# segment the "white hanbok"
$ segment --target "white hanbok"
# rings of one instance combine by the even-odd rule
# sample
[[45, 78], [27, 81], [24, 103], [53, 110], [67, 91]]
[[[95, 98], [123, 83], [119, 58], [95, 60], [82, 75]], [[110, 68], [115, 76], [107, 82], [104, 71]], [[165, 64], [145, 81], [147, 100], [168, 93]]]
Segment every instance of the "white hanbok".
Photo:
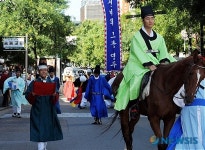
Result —
[[[107, 108], [114, 108], [114, 102], [112, 100], [105, 98], [104, 99], [105, 103]], [[112, 77], [114, 78], [111, 78], [108, 82], [108, 83], [111, 87], [116, 77]]]
[[[178, 106], [183, 107], [181, 113], [181, 120], [182, 134], [177, 143], [176, 142], [175, 150], [205, 150], [205, 87], [205, 79], [203, 80], [202, 80], [198, 89], [196, 93], [194, 101], [189, 105], [185, 105], [183, 101], [182, 101], [184, 93], [184, 87], [181, 88], [179, 92], [175, 95], [174, 101]], [[178, 97], [178, 102], [177, 100]]]
[[25, 95], [23, 95], [23, 93], [25, 89], [25, 84], [26, 84], [24, 80], [23, 79], [23, 78], [14, 76], [12, 77], [7, 78], [4, 82], [4, 86], [3, 93], [5, 93], [9, 88], [11, 91], [11, 104], [13, 108], [13, 112], [16, 113], [21, 113], [21, 105], [24, 104], [28, 104], [28, 102], [25, 97]]

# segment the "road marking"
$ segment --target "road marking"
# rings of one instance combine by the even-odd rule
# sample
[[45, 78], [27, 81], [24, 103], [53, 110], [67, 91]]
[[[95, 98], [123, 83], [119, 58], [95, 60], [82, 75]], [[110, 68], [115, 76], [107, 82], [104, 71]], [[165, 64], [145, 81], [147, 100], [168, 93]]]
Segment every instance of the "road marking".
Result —
[[[82, 118], [80, 117], [84, 118], [87, 118], [92, 117], [90, 113], [61, 113], [63, 114], [58, 114], [58, 117], [61, 118], [70, 118], [74, 117], [75, 118], [77, 117]], [[12, 117], [12, 114], [5, 114], [1, 116], [0, 115], [1, 120], [3, 118], [8, 118]], [[21, 116], [23, 118], [30, 118], [30, 113], [22, 113]], [[108, 113], [108, 117], [113, 117], [114, 113]], [[141, 115], [141, 117], [147, 117], [142, 115]]]
[[[61, 118], [65, 118], [76, 117], [74, 118], [79, 117], [92, 117], [90, 113], [61, 113], [63, 114], [58, 114], [58, 117]], [[23, 118], [30, 118], [30, 113], [22, 113], [21, 116]], [[12, 114], [5, 114], [0, 117], [1, 118], [8, 118], [12, 117]], [[113, 113], [108, 113], [108, 117], [112, 117], [113, 115]]]

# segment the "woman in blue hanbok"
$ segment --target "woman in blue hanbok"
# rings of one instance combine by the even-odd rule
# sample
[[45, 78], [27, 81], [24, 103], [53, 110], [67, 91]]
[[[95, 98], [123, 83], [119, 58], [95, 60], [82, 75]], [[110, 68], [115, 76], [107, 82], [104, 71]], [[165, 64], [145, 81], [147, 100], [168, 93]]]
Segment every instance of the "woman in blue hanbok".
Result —
[[185, 94], [184, 93], [184, 87], [183, 85], [177, 94], [176, 94], [174, 98], [174, 102], [180, 107], [182, 107], [181, 114], [175, 123], [170, 132], [169, 138], [172, 140], [167, 149], [168, 150], [204, 150], [205, 148], [205, 79], [201, 81], [200, 85], [197, 90], [194, 100], [191, 104], [187, 105], [184, 104], [183, 98]]
[[3, 92], [4, 94], [7, 90], [11, 90], [10, 94], [11, 100], [11, 104], [13, 109], [13, 113], [12, 117], [22, 118], [21, 117], [21, 105], [24, 104], [28, 104], [28, 103], [24, 95], [23, 94], [23, 93], [25, 89], [25, 84], [26, 84], [24, 80], [23, 79], [22, 77], [21, 79], [21, 74], [20, 69], [17, 68], [16, 71], [16, 75], [12, 77], [7, 78], [4, 82], [4, 87]]
[[94, 76], [91, 76], [88, 81], [88, 84], [86, 89], [85, 96], [84, 96], [90, 103], [90, 108], [91, 114], [94, 118], [95, 121], [91, 124], [102, 124], [101, 118], [104, 117], [108, 117], [107, 109], [104, 100], [104, 96], [110, 97], [111, 99], [112, 95], [111, 88], [110, 86], [104, 77], [100, 76], [100, 67], [97, 65], [94, 71]]

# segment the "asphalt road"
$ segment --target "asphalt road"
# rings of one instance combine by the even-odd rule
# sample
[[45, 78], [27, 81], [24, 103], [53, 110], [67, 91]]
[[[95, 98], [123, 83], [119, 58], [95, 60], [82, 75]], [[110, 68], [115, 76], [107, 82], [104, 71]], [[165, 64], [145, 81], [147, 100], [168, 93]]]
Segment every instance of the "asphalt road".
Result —
[[[93, 119], [89, 112], [89, 107], [81, 110], [76, 107], [71, 107], [70, 103], [63, 101], [65, 100], [62, 96], [60, 101], [62, 113], [58, 116], [63, 130], [64, 139], [60, 141], [48, 142], [47, 150], [52, 150], [124, 150], [125, 144], [123, 140], [122, 135], [120, 129], [119, 118], [109, 130], [103, 133], [110, 122], [112, 118], [112, 114], [114, 113], [114, 109], [108, 109], [109, 117], [102, 119], [103, 125], [92, 125]], [[29, 141], [30, 134], [29, 129], [30, 125], [29, 120], [30, 104], [22, 107], [22, 118], [12, 118], [12, 108], [0, 109], [0, 150], [37, 150], [37, 143]], [[156, 145], [152, 145], [149, 140], [153, 133], [149, 125], [149, 123], [146, 117], [142, 117], [138, 123], [135, 128], [133, 135], [133, 150], [157, 150]]]

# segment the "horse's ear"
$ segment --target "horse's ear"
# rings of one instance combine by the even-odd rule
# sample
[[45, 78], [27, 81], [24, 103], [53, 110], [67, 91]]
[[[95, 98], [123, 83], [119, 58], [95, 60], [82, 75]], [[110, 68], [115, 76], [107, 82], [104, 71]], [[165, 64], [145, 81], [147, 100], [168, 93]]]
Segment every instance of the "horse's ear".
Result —
[[198, 63], [199, 57], [198, 56], [200, 53], [200, 51], [196, 49], [192, 52], [193, 59], [195, 64], [197, 61]]

